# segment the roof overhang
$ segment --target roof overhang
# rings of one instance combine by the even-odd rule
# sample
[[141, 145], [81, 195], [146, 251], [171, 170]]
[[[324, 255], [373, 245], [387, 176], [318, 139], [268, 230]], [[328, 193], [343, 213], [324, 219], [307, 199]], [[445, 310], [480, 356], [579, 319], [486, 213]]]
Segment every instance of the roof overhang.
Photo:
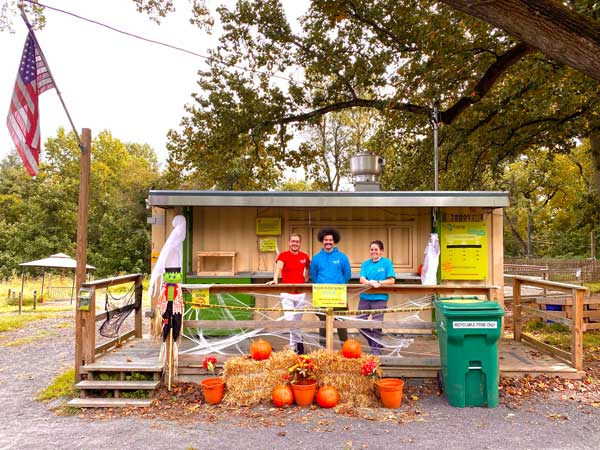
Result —
[[188, 206], [245, 207], [479, 207], [500, 208], [509, 206], [509, 192], [483, 191], [419, 191], [403, 192], [389, 191], [357, 192], [306, 192], [210, 191], [160, 190], [150, 190], [147, 202], [148, 206], [162, 207], [166, 208]]

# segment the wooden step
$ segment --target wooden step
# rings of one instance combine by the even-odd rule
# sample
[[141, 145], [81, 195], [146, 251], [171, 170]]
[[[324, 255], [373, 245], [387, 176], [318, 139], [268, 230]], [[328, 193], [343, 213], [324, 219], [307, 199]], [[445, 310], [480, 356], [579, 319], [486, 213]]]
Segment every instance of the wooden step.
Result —
[[68, 406], [80, 408], [103, 408], [126, 407], [148, 407], [152, 404], [152, 399], [113, 398], [75, 398], [67, 403]]
[[115, 364], [91, 363], [81, 367], [81, 371], [86, 373], [91, 372], [162, 372], [163, 366], [157, 363], [155, 364], [136, 364], [134, 363], [130, 364], [126, 363], [120, 364]]
[[101, 390], [105, 389], [110, 390], [154, 390], [160, 385], [160, 381], [154, 381], [150, 380], [146, 381], [140, 380], [129, 380], [131, 381], [123, 380], [124, 381], [116, 380], [109, 380], [105, 381], [99, 380], [82, 380], [73, 387], [83, 390], [90, 389]]

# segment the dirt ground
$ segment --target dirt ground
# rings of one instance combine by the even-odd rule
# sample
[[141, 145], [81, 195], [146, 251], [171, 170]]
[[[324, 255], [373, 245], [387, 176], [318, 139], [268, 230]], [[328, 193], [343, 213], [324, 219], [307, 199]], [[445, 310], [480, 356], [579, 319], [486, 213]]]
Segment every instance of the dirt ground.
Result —
[[[590, 363], [589, 377], [579, 382], [539, 379], [503, 380], [501, 384], [501, 405], [496, 408], [452, 408], [438, 392], [435, 385], [420, 384], [407, 387], [403, 406], [394, 411], [381, 408], [356, 410], [344, 408], [333, 410], [291, 408], [280, 410], [265, 406], [254, 408], [209, 407], [194, 400], [194, 392], [178, 397], [163, 390], [159, 392], [155, 407], [143, 410], [94, 410], [70, 416], [57, 415], [54, 409], [61, 402], [39, 403], [34, 397], [57, 375], [73, 365], [73, 317], [38, 321], [20, 330], [0, 334], [0, 398], [3, 419], [0, 423], [0, 449], [206, 449], [385, 449], [396, 448], [419, 449], [600, 449], [600, 400], [597, 362]], [[18, 345], [6, 344], [30, 336], [39, 336], [36, 340]]]

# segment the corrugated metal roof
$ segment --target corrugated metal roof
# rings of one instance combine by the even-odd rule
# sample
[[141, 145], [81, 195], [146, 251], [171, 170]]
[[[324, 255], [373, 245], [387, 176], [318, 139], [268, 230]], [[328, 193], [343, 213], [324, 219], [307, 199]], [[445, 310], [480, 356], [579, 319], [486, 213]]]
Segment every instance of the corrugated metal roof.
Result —
[[409, 192], [385, 191], [361, 192], [287, 192], [211, 191], [156, 190], [150, 190], [147, 202], [148, 206], [168, 207], [185, 206], [218, 206], [241, 207], [509, 207], [509, 192], [483, 191], [413, 191]]

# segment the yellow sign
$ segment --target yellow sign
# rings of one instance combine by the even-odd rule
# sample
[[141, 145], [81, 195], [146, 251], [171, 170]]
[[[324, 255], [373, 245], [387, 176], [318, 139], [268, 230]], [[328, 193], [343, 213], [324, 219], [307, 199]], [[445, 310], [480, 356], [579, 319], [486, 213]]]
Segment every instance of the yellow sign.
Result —
[[318, 307], [347, 307], [347, 290], [346, 285], [332, 284], [317, 284], [313, 286], [312, 294], [313, 298], [313, 306]]
[[192, 303], [191, 307], [195, 309], [200, 309], [204, 305], [209, 305], [209, 289], [207, 288], [205, 289], [194, 289], [193, 294]]
[[281, 235], [281, 218], [277, 217], [261, 217], [256, 219], [256, 234], [264, 236], [266, 235], [273, 236], [277, 236]]
[[441, 227], [441, 280], [486, 280], [488, 275], [488, 231], [486, 222], [442, 222]]
[[277, 240], [274, 238], [263, 238], [259, 239], [259, 248], [260, 252], [275, 252], [277, 248]]

